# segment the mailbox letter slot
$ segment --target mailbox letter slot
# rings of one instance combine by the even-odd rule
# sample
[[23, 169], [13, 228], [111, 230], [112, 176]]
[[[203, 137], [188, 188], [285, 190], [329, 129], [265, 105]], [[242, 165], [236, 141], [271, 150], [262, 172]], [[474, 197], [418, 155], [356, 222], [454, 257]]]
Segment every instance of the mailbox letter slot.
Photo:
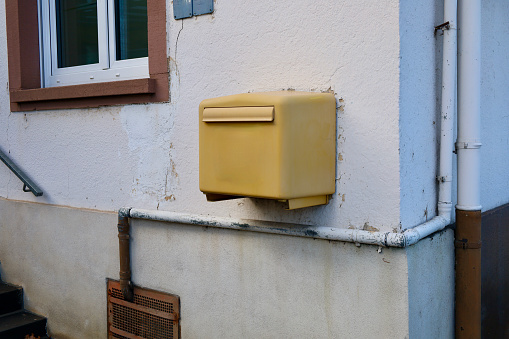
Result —
[[270, 122], [274, 120], [274, 107], [265, 107], [237, 107], [215, 108], [205, 108], [203, 112], [203, 121], [206, 122]]

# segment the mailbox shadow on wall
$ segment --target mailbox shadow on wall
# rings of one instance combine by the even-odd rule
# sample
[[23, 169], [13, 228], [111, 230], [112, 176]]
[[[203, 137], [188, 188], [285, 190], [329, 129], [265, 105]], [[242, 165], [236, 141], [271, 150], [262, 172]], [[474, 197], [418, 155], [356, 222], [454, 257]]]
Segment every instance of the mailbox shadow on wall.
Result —
[[290, 91], [251, 93], [234, 95], [204, 100], [200, 103], [199, 116], [199, 170], [200, 190], [205, 193], [209, 202], [235, 198], [250, 197], [273, 199], [287, 203], [287, 208], [292, 209], [327, 204], [331, 194], [335, 192], [336, 108], [335, 96], [330, 93], [318, 93]]

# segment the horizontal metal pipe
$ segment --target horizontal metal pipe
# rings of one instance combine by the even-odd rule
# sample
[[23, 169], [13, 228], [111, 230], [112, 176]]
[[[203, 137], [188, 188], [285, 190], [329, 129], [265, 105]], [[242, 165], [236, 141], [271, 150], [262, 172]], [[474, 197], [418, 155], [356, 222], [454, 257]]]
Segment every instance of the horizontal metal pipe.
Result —
[[120, 283], [124, 299], [131, 301], [133, 298], [130, 262], [130, 251], [129, 218], [141, 219], [198, 226], [219, 228], [272, 234], [303, 237], [333, 241], [352, 242], [356, 244], [364, 244], [403, 248], [414, 244], [425, 237], [441, 230], [450, 223], [450, 219], [442, 216], [437, 216], [427, 222], [401, 233], [369, 231], [354, 229], [345, 229], [322, 226], [315, 226], [264, 221], [227, 218], [195, 215], [171, 212], [126, 208], [121, 208], [118, 213], [118, 219], [120, 267]]
[[401, 233], [369, 231], [356, 229], [350, 229], [336, 228], [324, 226], [315, 226], [264, 221], [205, 216], [186, 214], [173, 212], [136, 209], [121, 209], [119, 213], [128, 213], [131, 218], [150, 220], [173, 223], [237, 230], [264, 233], [320, 239], [334, 241], [352, 242], [358, 244], [364, 244], [403, 248], [414, 244], [427, 236], [443, 229], [449, 224], [450, 220], [441, 216], [437, 216], [427, 222]]

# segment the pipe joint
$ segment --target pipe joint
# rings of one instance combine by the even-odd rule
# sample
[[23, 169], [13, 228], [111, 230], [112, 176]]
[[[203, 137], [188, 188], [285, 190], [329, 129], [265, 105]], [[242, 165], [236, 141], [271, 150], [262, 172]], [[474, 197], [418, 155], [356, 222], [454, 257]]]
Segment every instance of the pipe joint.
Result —
[[447, 220], [447, 223], [449, 223], [451, 219], [452, 207], [452, 202], [445, 202], [439, 201], [438, 204], [438, 214]]
[[457, 204], [456, 207], [457, 210], [466, 211], [481, 211], [482, 209], [482, 205], [463, 205]]
[[130, 240], [130, 236], [129, 234], [121, 233], [119, 233], [123, 231], [120, 231], [120, 227], [119, 230], [118, 238], [121, 240], [125, 240], [128, 241]]
[[119, 274], [120, 280], [128, 280], [128, 282], [131, 278], [131, 272], [129, 271], [120, 271]]
[[461, 141], [457, 141], [455, 145], [456, 146], [456, 150], [463, 149], [480, 149], [482, 145], [482, 143], [478, 142]]
[[460, 240], [455, 240], [454, 244], [455, 248], [464, 249], [464, 250], [471, 249], [481, 249], [482, 245], [482, 241], [474, 242], [469, 242], [468, 239], [462, 239]]
[[130, 207], [123, 207], [119, 209], [118, 214], [119, 219], [122, 218], [129, 218], [130, 216], [130, 212], [132, 208]]
[[123, 296], [126, 301], [132, 302], [134, 298], [134, 293], [132, 284], [130, 280], [126, 279], [120, 279], [120, 288]]

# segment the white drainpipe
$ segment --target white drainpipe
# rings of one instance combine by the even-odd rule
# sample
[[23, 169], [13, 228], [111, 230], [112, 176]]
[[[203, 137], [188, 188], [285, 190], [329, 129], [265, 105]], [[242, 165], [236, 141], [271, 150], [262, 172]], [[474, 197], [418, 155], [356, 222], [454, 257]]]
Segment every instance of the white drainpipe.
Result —
[[[443, 50], [442, 104], [441, 113], [441, 126], [439, 172], [438, 215], [426, 222], [401, 233], [385, 232], [376, 232], [354, 229], [346, 229], [324, 226], [299, 225], [282, 223], [185, 214], [181, 213], [124, 208], [119, 211], [119, 215], [139, 219], [163, 221], [172, 223], [222, 228], [238, 230], [322, 239], [392, 247], [406, 247], [414, 244], [425, 237], [441, 230], [451, 223], [452, 203], [452, 165], [454, 145], [453, 136], [454, 117], [456, 110], [456, 94], [457, 40], [457, 0], [445, 0], [444, 7], [444, 22], [449, 22], [448, 29], [444, 29]], [[470, 143], [470, 139], [460, 139]]]
[[123, 208], [119, 210], [119, 216], [132, 218], [167, 222], [177, 224], [184, 224], [194, 226], [210, 227], [281, 235], [303, 237], [333, 241], [351, 242], [357, 244], [364, 244], [377, 245], [385, 247], [406, 247], [415, 244], [421, 239], [437, 231], [443, 229], [451, 220], [441, 216], [437, 216], [425, 223], [401, 233], [385, 232], [375, 232], [356, 229], [348, 229], [325, 226], [306, 225], [255, 220], [239, 219], [189, 214], [165, 211], [160, 211], [129, 208]]
[[448, 29], [444, 30], [443, 43], [442, 84], [441, 125], [439, 177], [438, 175], [439, 184], [438, 207], [439, 215], [447, 219], [450, 224], [452, 209], [452, 173], [453, 153], [454, 147], [453, 140], [454, 118], [456, 114], [456, 94], [457, 64], [457, 0], [445, 0], [444, 5], [444, 22], [449, 22]]
[[458, 159], [458, 199], [456, 208], [460, 210], [469, 211], [481, 210], [480, 193], [480, 155], [481, 139], [480, 96], [481, 74], [480, 62], [481, 54], [481, 0], [462, 1], [459, 11], [459, 15], [461, 28], [459, 32], [458, 89], [458, 135], [456, 144]]

